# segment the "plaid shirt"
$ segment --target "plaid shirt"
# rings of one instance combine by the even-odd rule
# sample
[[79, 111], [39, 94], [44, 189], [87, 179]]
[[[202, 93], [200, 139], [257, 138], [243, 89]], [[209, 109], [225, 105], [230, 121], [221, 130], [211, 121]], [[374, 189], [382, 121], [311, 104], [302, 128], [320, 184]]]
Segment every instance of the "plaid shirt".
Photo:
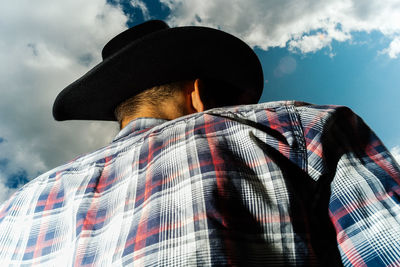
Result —
[[390, 154], [370, 129], [349, 108], [332, 106], [315, 106], [297, 102], [272, 102], [262, 104], [216, 109], [183, 117], [170, 121], [151, 118], [140, 118], [133, 121], [121, 131], [110, 145], [54, 169], [31, 181], [0, 207], [0, 266], [16, 265], [79, 266], [111, 266], [130, 265], [134, 266], [287, 265], [349, 265], [363, 266], [400, 265], [400, 169]]

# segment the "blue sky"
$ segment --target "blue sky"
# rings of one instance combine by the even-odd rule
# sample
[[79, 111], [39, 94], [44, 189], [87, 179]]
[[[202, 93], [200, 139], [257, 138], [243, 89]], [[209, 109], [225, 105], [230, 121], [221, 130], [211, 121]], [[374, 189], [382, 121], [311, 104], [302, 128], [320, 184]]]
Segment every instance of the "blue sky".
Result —
[[353, 0], [283, 0], [279, 1], [239, 0], [115, 0], [69, 1], [55, 2], [51, 0], [32, 1], [21, 0], [17, 1], [3, 1], [0, 5], [0, 60], [7, 63], [0, 66], [0, 88], [2, 95], [0, 101], [0, 203], [19, 187], [44, 172], [72, 159], [80, 154], [92, 151], [107, 144], [118, 131], [115, 123], [82, 121], [56, 122], [51, 117], [51, 107], [55, 97], [63, 88], [101, 61], [101, 49], [108, 40], [125, 29], [149, 19], [164, 19], [172, 26], [200, 25], [218, 28], [238, 36], [254, 48], [261, 61], [264, 70], [265, 86], [261, 102], [294, 99], [319, 104], [332, 104], [349, 106], [366, 121], [400, 161], [400, 107], [399, 103], [400, 94], [400, 0], [387, 0], [384, 5], [378, 0], [363, 1]]

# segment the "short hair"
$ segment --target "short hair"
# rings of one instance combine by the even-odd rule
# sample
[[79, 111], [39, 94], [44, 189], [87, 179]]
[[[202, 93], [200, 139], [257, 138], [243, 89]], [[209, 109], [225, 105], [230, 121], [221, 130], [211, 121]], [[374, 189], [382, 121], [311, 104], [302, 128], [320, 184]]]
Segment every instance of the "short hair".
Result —
[[[114, 114], [117, 120], [121, 124], [123, 119], [127, 116], [135, 115], [138, 111], [138, 107], [146, 105], [157, 108], [162, 102], [174, 96], [178, 90], [184, 90], [188, 83], [192, 83], [195, 81], [191, 80], [192, 81], [181, 81], [153, 87], [143, 91], [119, 104], [115, 110]], [[233, 86], [215, 79], [204, 78], [200, 80], [203, 82], [204, 90], [200, 91], [200, 95], [205, 109], [239, 104], [243, 102], [241, 97], [236, 96], [237, 89]]]
[[175, 92], [178, 90], [183, 90], [185, 85], [188, 81], [182, 81], [153, 87], [145, 90], [136, 95], [135, 95], [118, 105], [114, 112], [115, 117], [121, 126], [122, 121], [126, 116], [130, 116], [136, 114], [140, 106], [147, 105], [153, 106], [155, 107], [160, 105], [164, 101], [174, 96]]

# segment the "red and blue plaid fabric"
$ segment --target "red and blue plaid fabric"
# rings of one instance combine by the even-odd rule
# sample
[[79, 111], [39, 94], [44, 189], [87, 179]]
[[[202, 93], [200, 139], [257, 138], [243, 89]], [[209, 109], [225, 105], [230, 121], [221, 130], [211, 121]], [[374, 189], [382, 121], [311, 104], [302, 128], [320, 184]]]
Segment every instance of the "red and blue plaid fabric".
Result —
[[272, 102], [262, 104], [216, 109], [183, 117], [172, 121], [148, 118], [134, 120], [122, 130], [110, 145], [43, 174], [26, 185], [0, 207], [0, 266], [34, 265], [59, 266], [195, 266], [241, 265], [246, 266], [291, 265], [400, 266], [400, 167], [372, 131], [349, 108], [332, 106], [317, 106], [294, 102]]

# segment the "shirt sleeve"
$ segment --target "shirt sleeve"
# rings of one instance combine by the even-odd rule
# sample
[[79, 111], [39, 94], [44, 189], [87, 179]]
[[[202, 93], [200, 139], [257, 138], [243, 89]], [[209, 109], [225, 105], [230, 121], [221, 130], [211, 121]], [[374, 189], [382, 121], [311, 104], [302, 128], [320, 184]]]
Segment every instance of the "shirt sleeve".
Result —
[[327, 203], [329, 210], [329, 216], [336, 232], [337, 244], [344, 266], [398, 266], [400, 262], [400, 172], [399, 165], [370, 128], [364, 123], [362, 119], [347, 108], [343, 107], [320, 108], [316, 107], [303, 107], [298, 109], [303, 126], [305, 141], [307, 149], [308, 172], [312, 178], [318, 182], [320, 188], [326, 188], [320, 190], [321, 195], [329, 196]]

